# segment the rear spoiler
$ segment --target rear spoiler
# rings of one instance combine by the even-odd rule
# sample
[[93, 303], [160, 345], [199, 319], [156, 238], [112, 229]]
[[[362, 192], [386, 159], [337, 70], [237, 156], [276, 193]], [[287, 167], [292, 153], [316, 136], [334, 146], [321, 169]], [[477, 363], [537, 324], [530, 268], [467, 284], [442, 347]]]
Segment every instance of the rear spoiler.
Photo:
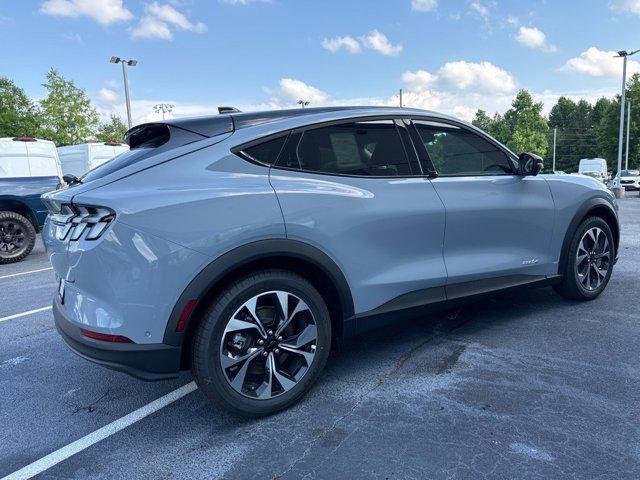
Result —
[[166, 120], [138, 125], [128, 130], [125, 135], [125, 142], [133, 149], [143, 144], [154, 146], [159, 146], [165, 143], [173, 136], [172, 131], [182, 131], [174, 133], [188, 133], [197, 135], [204, 138], [212, 137], [234, 131], [234, 124], [232, 116], [228, 115], [220, 115], [218, 116], [211, 116], [188, 118]]

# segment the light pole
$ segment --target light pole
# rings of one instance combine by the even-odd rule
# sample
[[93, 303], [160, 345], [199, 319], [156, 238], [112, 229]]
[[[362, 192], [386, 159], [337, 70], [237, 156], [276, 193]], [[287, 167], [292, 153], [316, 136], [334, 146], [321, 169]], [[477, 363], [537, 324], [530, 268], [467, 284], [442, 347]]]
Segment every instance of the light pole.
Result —
[[628, 164], [629, 160], [629, 142], [630, 122], [631, 104], [631, 100], [627, 100], [627, 118], [626, 141], [626, 147], [625, 166], [625, 170], [628, 170], [629, 168]]
[[621, 103], [620, 120], [619, 129], [618, 153], [617, 166], [617, 171], [616, 178], [614, 183], [613, 192], [616, 197], [620, 198], [624, 196], [624, 190], [621, 185], [620, 180], [620, 174], [622, 167], [622, 148], [623, 140], [624, 118], [624, 113], [626, 94], [626, 76], [627, 58], [640, 51], [640, 49], [632, 52], [619, 51], [617, 57], [623, 58], [623, 69], [622, 82]]
[[162, 118], [164, 121], [165, 117], [165, 113], [171, 113], [174, 106], [170, 104], [166, 104], [162, 103], [154, 106], [154, 111], [157, 113], [162, 113]]
[[555, 173], [556, 167], [556, 144], [557, 128], [554, 128], [553, 143], [553, 164], [552, 169], [553, 173]]
[[297, 104], [301, 106], [301, 108], [304, 108], [310, 104], [310, 101], [306, 101], [301, 99], [299, 100], [298, 100]]
[[123, 78], [125, 92], [125, 96], [127, 112], [128, 127], [131, 128], [132, 126], [131, 108], [130, 101], [130, 97], [128, 81], [126, 66], [130, 66], [132, 67], [137, 65], [137, 60], [125, 60], [119, 57], [112, 56], [109, 62], [115, 64], [120, 63], [122, 64]]

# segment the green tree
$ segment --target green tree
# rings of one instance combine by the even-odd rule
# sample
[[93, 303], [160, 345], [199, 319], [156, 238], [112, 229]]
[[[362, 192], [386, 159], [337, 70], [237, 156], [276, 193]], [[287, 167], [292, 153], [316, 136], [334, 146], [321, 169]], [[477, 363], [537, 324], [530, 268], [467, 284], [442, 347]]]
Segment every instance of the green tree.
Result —
[[[620, 111], [620, 98], [618, 94], [614, 100], [604, 105], [602, 116], [596, 127], [597, 145], [598, 156], [606, 159], [610, 170], [615, 172], [617, 168], [618, 142]], [[636, 73], [628, 80], [626, 95], [632, 104], [631, 109], [629, 163], [629, 168], [640, 168], [640, 162], [640, 81], [640, 74]], [[625, 161], [625, 143], [623, 143], [623, 169]], [[626, 135], [626, 111], [625, 114], [625, 128], [624, 135]]]
[[492, 120], [487, 114], [485, 110], [479, 109], [476, 113], [472, 122], [473, 125], [488, 133], [490, 133], [492, 126]]
[[512, 150], [517, 153], [528, 151], [544, 156], [546, 155], [548, 146], [547, 134], [548, 128], [547, 121], [541, 114], [543, 106], [542, 102], [534, 102], [530, 94], [527, 90], [522, 89], [518, 93], [512, 104], [512, 108], [507, 111], [504, 116], [506, 122], [511, 133], [511, 137], [507, 142], [507, 146]]
[[101, 124], [98, 129], [96, 136], [97, 140], [103, 142], [113, 141], [116, 142], [123, 142], [125, 134], [128, 128], [120, 117], [116, 115], [111, 115], [109, 121]]
[[83, 143], [94, 138], [99, 119], [98, 114], [92, 105], [84, 90], [76, 86], [72, 80], [66, 80], [56, 69], [51, 69], [47, 74], [46, 81], [43, 85], [48, 91], [46, 98], [40, 102], [43, 114], [44, 130], [43, 137], [52, 140], [59, 146]]
[[24, 91], [11, 80], [5, 77], [0, 77], [0, 137], [33, 136], [40, 136], [41, 121], [38, 109], [27, 96]]

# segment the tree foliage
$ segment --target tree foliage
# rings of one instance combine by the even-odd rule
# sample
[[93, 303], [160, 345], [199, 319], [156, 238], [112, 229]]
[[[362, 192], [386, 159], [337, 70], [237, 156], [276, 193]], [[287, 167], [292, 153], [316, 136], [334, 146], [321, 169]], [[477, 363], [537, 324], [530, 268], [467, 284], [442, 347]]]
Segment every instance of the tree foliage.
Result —
[[110, 115], [110, 121], [100, 124], [96, 135], [97, 141], [106, 142], [112, 141], [117, 142], [123, 142], [125, 134], [128, 128], [120, 117], [116, 115]]
[[41, 102], [43, 126], [43, 136], [53, 141], [59, 146], [71, 145], [85, 142], [93, 138], [99, 121], [99, 116], [83, 89], [77, 87], [73, 81], [65, 79], [57, 70], [51, 69], [47, 74], [46, 81], [43, 85], [48, 92], [46, 97]]
[[39, 136], [41, 128], [41, 118], [40, 113], [36, 105], [28, 98], [23, 89], [19, 88], [13, 81], [5, 77], [0, 77], [0, 137], [33, 136]]
[[548, 144], [547, 133], [548, 129], [547, 121], [542, 114], [543, 103], [534, 102], [530, 93], [524, 89], [519, 91], [516, 97], [512, 103], [512, 107], [503, 115], [496, 113], [491, 119], [484, 111], [480, 110], [476, 113], [473, 124], [486, 131], [515, 152], [532, 152], [543, 156], [547, 153]]

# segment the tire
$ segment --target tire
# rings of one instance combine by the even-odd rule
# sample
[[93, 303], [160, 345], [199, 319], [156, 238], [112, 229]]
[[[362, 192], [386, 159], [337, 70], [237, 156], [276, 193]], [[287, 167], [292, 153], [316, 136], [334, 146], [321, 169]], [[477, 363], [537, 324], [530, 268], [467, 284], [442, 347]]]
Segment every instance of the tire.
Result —
[[[562, 282], [554, 287], [557, 293], [568, 299], [583, 301], [593, 300], [599, 296], [606, 287], [611, 276], [616, 253], [612, 233], [608, 224], [600, 217], [593, 216], [584, 220], [575, 231], [570, 245], [566, 263], [564, 267]], [[595, 234], [596, 242], [592, 239]], [[608, 248], [608, 253], [603, 252]]]
[[31, 252], [35, 244], [36, 236], [36, 230], [32, 223], [25, 217], [17, 213], [10, 211], [0, 211], [0, 264], [5, 264], [19, 262], [28, 256]]
[[[219, 406], [241, 416], [256, 417], [270, 415], [288, 407], [302, 398], [319, 377], [328, 359], [331, 342], [331, 323], [329, 313], [323, 298], [311, 284], [300, 276], [285, 270], [268, 269], [252, 273], [231, 283], [209, 305], [194, 335], [192, 353], [192, 372], [201, 391]], [[284, 311], [288, 311], [290, 322], [283, 322]]]

